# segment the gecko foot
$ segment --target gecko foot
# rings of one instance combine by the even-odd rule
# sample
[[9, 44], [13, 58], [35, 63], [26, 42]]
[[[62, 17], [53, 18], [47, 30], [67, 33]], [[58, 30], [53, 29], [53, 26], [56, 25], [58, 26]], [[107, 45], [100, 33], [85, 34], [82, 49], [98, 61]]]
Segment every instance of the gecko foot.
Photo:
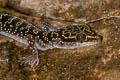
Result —
[[25, 57], [21, 57], [20, 60], [22, 61], [21, 64], [21, 65], [25, 64], [23, 65], [29, 64], [32, 66], [30, 67], [37, 66], [39, 63], [39, 58], [31, 55], [32, 56]]

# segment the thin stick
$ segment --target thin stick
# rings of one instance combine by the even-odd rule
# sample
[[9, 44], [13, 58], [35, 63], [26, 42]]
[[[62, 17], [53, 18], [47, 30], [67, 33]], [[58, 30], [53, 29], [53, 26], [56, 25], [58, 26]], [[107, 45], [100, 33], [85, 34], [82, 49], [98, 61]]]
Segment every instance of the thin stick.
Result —
[[86, 23], [92, 23], [105, 19], [118, 18], [120, 18], [120, 16], [110, 16], [106, 17], [102, 17], [94, 20], [87, 21]]

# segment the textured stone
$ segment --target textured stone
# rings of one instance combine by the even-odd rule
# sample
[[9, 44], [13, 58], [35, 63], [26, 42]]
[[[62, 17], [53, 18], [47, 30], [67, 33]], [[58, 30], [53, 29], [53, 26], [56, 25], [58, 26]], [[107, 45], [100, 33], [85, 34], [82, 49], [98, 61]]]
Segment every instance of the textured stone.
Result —
[[0, 6], [1, 6], [5, 7], [7, 3], [8, 0], [0, 0]]
[[[64, 19], [62, 20], [66, 19], [70, 20], [81, 16], [80, 13], [80, 12], [85, 10], [89, 8], [91, 5], [95, 4], [99, 4], [100, 0], [83, 0], [85, 1], [81, 0], [9, 0], [9, 4], [8, 5], [22, 12], [36, 16], [41, 17], [46, 17], [54, 19]], [[77, 12], [76, 10], [77, 8]]]

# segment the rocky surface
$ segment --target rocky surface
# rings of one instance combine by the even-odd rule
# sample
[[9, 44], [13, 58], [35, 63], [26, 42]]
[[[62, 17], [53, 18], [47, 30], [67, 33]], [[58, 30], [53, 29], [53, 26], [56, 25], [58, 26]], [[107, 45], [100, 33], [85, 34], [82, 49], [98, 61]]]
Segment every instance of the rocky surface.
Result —
[[[64, 20], [70, 20], [68, 21], [74, 20], [78, 22], [80, 20], [78, 19], [85, 18], [86, 20], [86, 17], [91, 18], [95, 19], [93, 18], [97, 17], [93, 15], [97, 15], [98, 18], [99, 16], [104, 15], [101, 13], [105, 13], [106, 9], [108, 11], [110, 9], [114, 9], [119, 7], [119, 0], [114, 1], [112, 0], [102, 0], [104, 1], [98, 0], [83, 0], [85, 1], [81, 0], [1, 0], [1, 3], [2, 1], [4, 6], [6, 2], [6, 6], [8, 6], [15, 9], [15, 10], [19, 11], [23, 13], [29, 14], [33, 16], [40, 17], [45, 17], [53, 19]], [[89, 13], [89, 15], [87, 14], [84, 13]]]
[[[40, 64], [36, 67], [32, 69], [28, 66], [24, 65], [20, 65], [20, 62], [19, 57], [24, 56], [30, 55], [30, 51], [29, 50], [26, 46], [11, 39], [3, 36], [0, 36], [0, 80], [120, 80], [120, 16], [119, 18], [120, 12], [119, 8], [120, 4], [120, 0], [88, 0], [9, 0], [5, 2], [3, 1], [5, 0], [0, 0], [0, 5], [6, 7], [4, 8], [0, 7], [0, 12], [6, 12], [26, 20], [38, 26], [39, 25], [39, 21], [45, 21], [50, 23], [60, 29], [61, 25], [64, 25], [79, 23], [84, 23], [79, 21], [88, 21], [103, 17], [110, 16], [116, 16], [118, 17], [107, 19], [99, 20], [95, 22], [89, 23], [95, 30], [97, 33], [101, 34], [104, 38], [102, 44], [94, 45], [96, 46], [83, 47], [72, 50], [55, 49], [51, 50], [43, 51], [39, 51]], [[18, 11], [20, 12], [15, 12]]]

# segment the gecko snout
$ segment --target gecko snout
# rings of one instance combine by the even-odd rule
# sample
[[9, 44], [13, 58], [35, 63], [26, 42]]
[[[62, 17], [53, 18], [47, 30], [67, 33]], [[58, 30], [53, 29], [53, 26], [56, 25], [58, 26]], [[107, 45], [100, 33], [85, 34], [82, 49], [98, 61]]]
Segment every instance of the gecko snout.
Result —
[[99, 35], [98, 36], [98, 41], [100, 44], [103, 40], [103, 36]]

